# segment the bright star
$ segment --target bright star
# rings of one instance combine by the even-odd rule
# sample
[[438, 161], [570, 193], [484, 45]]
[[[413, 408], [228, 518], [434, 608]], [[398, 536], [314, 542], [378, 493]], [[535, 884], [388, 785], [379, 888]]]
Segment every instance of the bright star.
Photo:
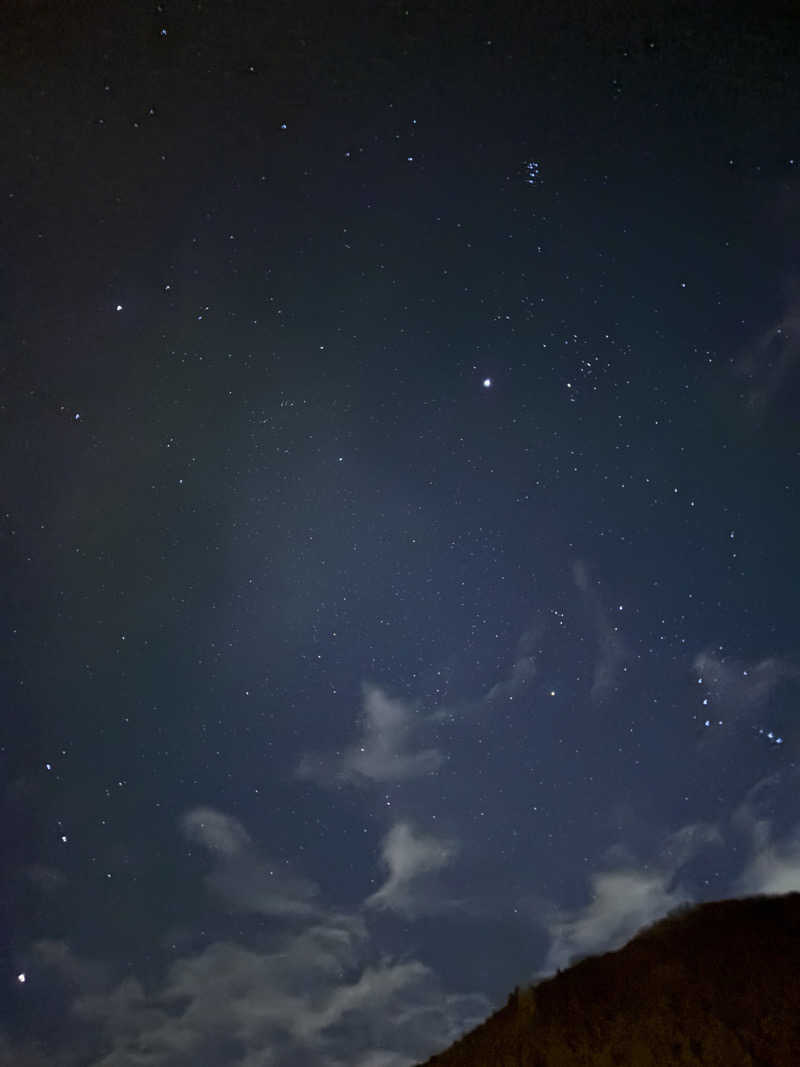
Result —
[[492, 378], [488, 377], [483, 380], [482, 384], [485, 389], [488, 389], [492, 387], [493, 383]]

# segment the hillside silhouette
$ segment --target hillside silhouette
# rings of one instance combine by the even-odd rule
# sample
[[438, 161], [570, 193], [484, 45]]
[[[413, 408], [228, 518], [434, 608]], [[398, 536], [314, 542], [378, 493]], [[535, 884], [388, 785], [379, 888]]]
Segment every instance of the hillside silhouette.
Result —
[[800, 1067], [800, 892], [787, 895], [726, 900], [681, 908], [639, 933], [620, 950], [585, 959], [534, 986], [515, 990], [501, 1009], [446, 1050], [425, 1061], [431, 1067], [667, 1067], [671, 1065], [714, 1067]]

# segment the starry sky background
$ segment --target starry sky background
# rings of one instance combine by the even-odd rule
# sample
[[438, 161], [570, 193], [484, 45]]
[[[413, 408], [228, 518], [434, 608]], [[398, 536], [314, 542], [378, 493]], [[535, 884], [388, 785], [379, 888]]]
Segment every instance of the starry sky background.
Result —
[[800, 154], [796, 15], [737, 16], [665, 6], [438, 4], [6, 4], [3, 12], [2, 345], [2, 627], [0, 1063], [65, 1067], [406, 1067], [442, 1048], [501, 1004], [513, 987], [612, 946], [683, 901], [800, 888], [797, 582], [800, 361]]

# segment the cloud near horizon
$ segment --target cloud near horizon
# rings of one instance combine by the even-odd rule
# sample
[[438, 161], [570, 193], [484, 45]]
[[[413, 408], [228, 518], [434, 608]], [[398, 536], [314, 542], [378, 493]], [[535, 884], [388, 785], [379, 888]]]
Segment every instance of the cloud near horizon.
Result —
[[570, 965], [576, 958], [612, 950], [621, 947], [641, 928], [655, 921], [691, 898], [686, 891], [668, 888], [672, 874], [667, 871], [646, 871], [635, 867], [594, 873], [591, 877], [591, 899], [584, 909], [558, 917], [549, 929], [552, 940], [544, 968], [545, 975]]
[[722, 834], [716, 826], [704, 822], [683, 826], [667, 836], [654, 862], [637, 865], [623, 854], [619, 863], [590, 875], [590, 900], [585, 906], [569, 912], [557, 909], [543, 910], [544, 922], [552, 940], [542, 973], [547, 974], [570, 965], [576, 958], [611, 951], [622, 946], [642, 928], [658, 920], [675, 908], [694, 899], [692, 891], [677, 880], [681, 869], [705, 848], [723, 844]]
[[800, 280], [792, 277], [787, 284], [786, 305], [783, 314], [776, 320], [751, 343], [746, 345], [735, 361], [734, 372], [737, 377], [747, 383], [744, 394], [748, 414], [758, 421], [765, 417], [800, 361]]
[[800, 892], [800, 826], [793, 836], [784, 842], [778, 843], [767, 840], [753, 857], [735, 885], [740, 895], [779, 895], [792, 892]]
[[[270, 868], [250, 834], [238, 819], [205, 805], [188, 810], [178, 822], [183, 836], [207, 850], [214, 863], [206, 885], [232, 911], [292, 920], [253, 940], [223, 937], [174, 957], [162, 976], [147, 985], [130, 975], [112, 978], [107, 968], [78, 957], [65, 942], [42, 940], [32, 947], [41, 982], [50, 974], [71, 996], [70, 1018], [80, 1027], [58, 1062], [65, 1067], [188, 1067], [208, 1058], [245, 1067], [278, 1067], [295, 1062], [314, 1067], [410, 1067], [485, 1019], [494, 1006], [481, 994], [446, 994], [435, 972], [421, 959], [388, 956], [377, 948], [367, 920], [378, 909], [408, 919], [442, 910], [435, 879], [459, 851], [455, 841], [420, 831], [407, 819], [390, 826], [380, 845], [386, 881], [354, 914], [323, 906], [314, 882]], [[781, 836], [764, 813], [796, 785], [796, 777], [774, 775], [751, 788], [723, 830], [708, 823], [688, 824], [665, 836], [650, 863], [637, 865], [622, 849], [609, 851], [607, 867], [591, 875], [589, 902], [571, 911], [558, 910], [539, 899], [528, 915], [550, 933], [551, 943], [540, 979], [584, 956], [615, 949], [681, 904], [695, 900], [689, 875], [680, 882], [685, 866], [705, 848], [723, 846], [731, 833], [749, 842], [749, 855], [735, 887], [740, 894], [781, 893], [800, 889], [800, 826]], [[43, 1067], [47, 1061], [34, 1049], [0, 1038], [0, 1064]]]
[[778, 774], [762, 780], [750, 789], [744, 801], [734, 812], [731, 822], [750, 840], [752, 855], [735, 883], [735, 891], [741, 895], [758, 894], [776, 895], [800, 890], [800, 823], [796, 823], [789, 832], [780, 837], [776, 834], [773, 819], [766, 816], [763, 810], [769, 806], [769, 797], [773, 790], [787, 784], [796, 790], [798, 776], [797, 771], [788, 777], [788, 783], [783, 782]]
[[550, 935], [551, 943], [540, 978], [572, 964], [576, 958], [615, 950], [632, 938], [639, 930], [655, 922], [680, 905], [697, 901], [698, 894], [693, 892], [690, 879], [679, 881], [682, 868], [708, 847], [725, 847], [730, 835], [749, 837], [750, 855], [726, 896], [777, 895], [800, 890], [800, 824], [777, 839], [771, 820], [759, 816], [759, 803], [765, 787], [777, 785], [774, 776], [756, 784], [733, 814], [724, 829], [709, 823], [689, 824], [668, 835], [652, 863], [635, 864], [623, 856], [618, 864], [590, 875], [590, 899], [585, 906], [569, 911], [560, 910], [540, 900], [535, 905], [539, 921]]
[[137, 979], [127, 978], [104, 992], [78, 996], [73, 1006], [73, 1015], [102, 1034], [102, 1049], [83, 1061], [93, 1067], [190, 1067], [200, 1062], [235, 1062], [244, 1067], [279, 1067], [291, 1063], [336, 1067], [375, 1064], [408, 1067], [435, 1047], [447, 1045], [467, 1027], [483, 1019], [489, 1006], [481, 995], [446, 996], [430, 968], [414, 959], [371, 958], [368, 932], [357, 916], [330, 916], [300, 933], [282, 938], [273, 951], [259, 951], [231, 941], [216, 941], [198, 953], [175, 960], [158, 986], [148, 991]]
[[[253, 938], [223, 937], [174, 957], [161, 977], [147, 984], [129, 975], [114, 977], [105, 967], [80, 958], [65, 941], [43, 940], [33, 945], [31, 962], [44, 989], [52, 982], [70, 995], [70, 1042], [59, 1049], [59, 1067], [192, 1067], [201, 1062], [235, 1063], [241, 1067], [279, 1067], [301, 1063], [310, 1067], [410, 1067], [484, 1020], [494, 1005], [481, 993], [446, 993], [434, 971], [420, 959], [390, 956], [376, 946], [367, 923], [369, 910], [378, 907], [401, 911], [420, 906], [419, 881], [439, 870], [454, 852], [454, 844], [418, 833], [405, 823], [394, 825], [383, 840], [382, 856], [389, 875], [384, 886], [364, 902], [365, 914], [344, 912], [322, 904], [316, 884], [267, 864], [249, 833], [237, 819], [205, 805], [187, 811], [178, 822], [182, 835], [207, 850], [214, 864], [205, 884], [227, 912], [282, 919]], [[0, 1036], [0, 1063], [41, 1067], [49, 1061], [32, 1046]]]

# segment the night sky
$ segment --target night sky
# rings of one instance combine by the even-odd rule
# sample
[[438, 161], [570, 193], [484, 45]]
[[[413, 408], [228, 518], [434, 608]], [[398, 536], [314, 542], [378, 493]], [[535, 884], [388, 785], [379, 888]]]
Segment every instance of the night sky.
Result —
[[614, 946], [682, 902], [800, 889], [798, 550], [800, 543], [800, 96], [797, 16], [715, 14], [712, 7], [488, 3], [50, 3], [16, 0], [2, 13], [1, 426], [0, 1064], [39, 1067], [406, 1067], [441, 1049], [504, 1002], [512, 988]]

